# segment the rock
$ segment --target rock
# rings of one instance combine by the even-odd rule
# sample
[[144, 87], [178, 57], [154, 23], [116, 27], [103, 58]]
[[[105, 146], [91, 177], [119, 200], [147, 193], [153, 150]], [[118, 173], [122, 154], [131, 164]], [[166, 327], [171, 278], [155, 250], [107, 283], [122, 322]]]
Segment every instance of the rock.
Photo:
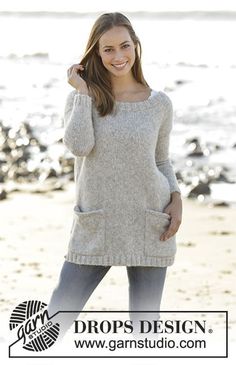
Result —
[[187, 156], [190, 157], [200, 157], [204, 155], [203, 150], [202, 152], [201, 146], [194, 145], [190, 145], [190, 148], [193, 148], [193, 151], [188, 153]]
[[176, 85], [182, 85], [188, 82], [189, 81], [183, 80], [179, 79], [181, 80], [175, 80]]
[[223, 201], [219, 202], [213, 202], [213, 206], [216, 207], [229, 207], [230, 206], [227, 202]]
[[6, 190], [0, 188], [0, 200], [4, 200], [7, 199], [7, 194]]
[[182, 175], [180, 171], [176, 171], [175, 175], [176, 175], [177, 180], [182, 181], [183, 181], [183, 179]]
[[217, 182], [225, 182], [230, 183], [230, 182], [225, 174], [221, 173], [212, 181]]
[[194, 137], [194, 138], [191, 139], [186, 141], [185, 144], [188, 144], [187, 150], [190, 151], [187, 154], [188, 157], [199, 157], [204, 155], [204, 153], [200, 143], [199, 139]]
[[189, 192], [188, 197], [196, 197], [201, 194], [202, 195], [209, 195], [211, 192], [209, 185], [207, 183], [203, 183], [201, 182], [196, 186]]

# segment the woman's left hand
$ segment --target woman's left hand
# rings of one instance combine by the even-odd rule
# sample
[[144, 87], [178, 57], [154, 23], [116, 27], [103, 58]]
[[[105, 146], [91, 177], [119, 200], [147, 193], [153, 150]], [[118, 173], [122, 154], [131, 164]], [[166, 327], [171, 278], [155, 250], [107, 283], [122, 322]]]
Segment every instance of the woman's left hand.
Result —
[[160, 240], [163, 241], [167, 240], [177, 232], [182, 221], [182, 204], [181, 195], [177, 192], [173, 192], [171, 195], [171, 201], [166, 207], [164, 210], [165, 213], [169, 214], [171, 218], [170, 223], [166, 231], [160, 236]]

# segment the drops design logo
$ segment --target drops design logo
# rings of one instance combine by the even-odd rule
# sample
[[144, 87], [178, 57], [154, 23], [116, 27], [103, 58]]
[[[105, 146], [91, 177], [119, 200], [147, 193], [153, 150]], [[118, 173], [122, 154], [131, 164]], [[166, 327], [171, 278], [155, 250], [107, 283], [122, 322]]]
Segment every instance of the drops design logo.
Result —
[[56, 341], [59, 335], [60, 326], [59, 323], [54, 323], [50, 320], [46, 307], [48, 305], [40, 301], [32, 300], [28, 301], [25, 301], [16, 306], [11, 315], [9, 325], [11, 330], [17, 329], [18, 340], [23, 340], [23, 348], [27, 350], [36, 352], [43, 351], [47, 349], [53, 345]]

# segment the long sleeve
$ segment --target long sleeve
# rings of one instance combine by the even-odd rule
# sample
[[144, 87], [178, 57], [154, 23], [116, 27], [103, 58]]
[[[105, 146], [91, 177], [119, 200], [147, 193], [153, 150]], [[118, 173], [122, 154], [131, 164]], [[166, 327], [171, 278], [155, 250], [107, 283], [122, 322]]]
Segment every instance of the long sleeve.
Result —
[[170, 187], [170, 193], [176, 191], [180, 193], [180, 191], [175, 173], [169, 157], [169, 149], [170, 133], [172, 129], [173, 121], [173, 106], [170, 98], [166, 95], [165, 99], [164, 116], [162, 124], [160, 128], [156, 147], [155, 156], [156, 164], [158, 168], [167, 179], [169, 183]]
[[90, 96], [78, 93], [77, 90], [73, 90], [68, 94], [64, 110], [64, 124], [65, 130], [63, 140], [63, 142], [70, 151], [76, 156], [87, 156], [93, 148], [95, 143], [93, 123], [92, 120], [92, 100]]

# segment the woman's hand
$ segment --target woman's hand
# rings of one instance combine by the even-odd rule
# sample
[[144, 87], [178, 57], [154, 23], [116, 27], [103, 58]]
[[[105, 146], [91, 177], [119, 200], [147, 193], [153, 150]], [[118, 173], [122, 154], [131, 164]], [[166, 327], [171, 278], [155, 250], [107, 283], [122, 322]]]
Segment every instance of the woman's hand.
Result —
[[178, 230], [182, 220], [182, 204], [181, 195], [177, 192], [173, 192], [171, 195], [171, 201], [166, 207], [163, 211], [171, 216], [170, 225], [169, 225], [167, 230], [160, 236], [160, 241], [164, 241], [168, 239], [175, 234]]
[[68, 83], [81, 93], [84, 94], [88, 95], [89, 94], [87, 85], [86, 83], [80, 75], [79, 72], [84, 70], [84, 66], [80, 64], [73, 64], [67, 71]]

